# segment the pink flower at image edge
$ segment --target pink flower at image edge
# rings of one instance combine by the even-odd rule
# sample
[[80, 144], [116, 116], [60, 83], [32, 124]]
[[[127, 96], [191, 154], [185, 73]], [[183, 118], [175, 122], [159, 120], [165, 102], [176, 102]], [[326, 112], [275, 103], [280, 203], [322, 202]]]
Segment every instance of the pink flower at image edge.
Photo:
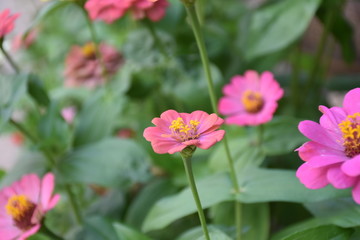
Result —
[[242, 126], [249, 125], [253, 126], [265, 123], [271, 120], [278, 106], [277, 101], [283, 96], [284, 92], [277, 81], [274, 78], [272, 72], [264, 72], [260, 75], [255, 71], [249, 70], [245, 72], [244, 76], [237, 75], [232, 78], [230, 83], [224, 86], [223, 90], [224, 96], [220, 99], [218, 108], [220, 113], [226, 116], [225, 121], [226, 124], [233, 124]]
[[329, 184], [338, 189], [352, 188], [352, 196], [356, 203], [360, 204], [360, 100], [360, 88], [356, 88], [348, 92], [345, 96], [343, 102], [343, 107], [334, 107], [328, 108], [320, 105], [319, 109], [323, 114], [320, 119], [320, 123], [307, 120], [299, 123], [299, 131], [305, 136], [311, 140], [305, 143], [297, 150], [301, 159], [305, 162], [298, 169], [296, 175], [299, 179], [307, 188], [314, 189], [322, 188]]
[[0, 192], [0, 206], [3, 206], [0, 210], [0, 219], [1, 223], [0, 230], [0, 235], [2, 240], [10, 240], [15, 239], [22, 240], [36, 233], [40, 229], [42, 220], [47, 211], [55, 207], [60, 198], [59, 194], [53, 195], [54, 183], [54, 176], [52, 173], [48, 173], [41, 179], [35, 174], [29, 174], [24, 176], [19, 180], [13, 183], [11, 186], [3, 188]]
[[223, 120], [215, 114], [208, 114], [202, 111], [195, 111], [191, 113], [179, 113], [174, 110], [168, 110], [161, 114], [160, 118], [155, 118], [151, 121], [156, 127], [149, 127], [144, 130], [144, 136], [146, 140], [150, 141], [155, 152], [161, 154], [167, 153], [172, 154], [176, 152], [180, 152], [188, 146], [195, 146], [204, 149], [208, 149], [217, 142], [222, 140], [226, 131], [222, 130], [216, 130], [222, 125]]
[[0, 39], [1, 39], [6, 35], [12, 31], [14, 27], [14, 21], [18, 18], [19, 14], [16, 14], [10, 15], [10, 10], [8, 9], [6, 9], [1, 12], [0, 13]]

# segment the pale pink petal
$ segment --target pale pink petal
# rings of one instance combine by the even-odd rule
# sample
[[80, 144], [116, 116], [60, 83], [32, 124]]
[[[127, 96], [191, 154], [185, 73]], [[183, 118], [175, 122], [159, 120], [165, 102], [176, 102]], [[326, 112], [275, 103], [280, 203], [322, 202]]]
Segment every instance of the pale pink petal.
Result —
[[204, 136], [200, 137], [199, 142], [196, 146], [202, 149], [207, 149], [214, 145], [217, 142], [221, 141], [223, 138], [225, 134], [225, 131], [223, 130], [217, 130], [219, 131], [215, 131]]
[[344, 163], [341, 167], [342, 171], [346, 174], [353, 177], [358, 176], [360, 175], [360, 155], [358, 155], [354, 157], [345, 162]]
[[25, 175], [20, 181], [21, 187], [22, 185], [23, 192], [33, 203], [37, 203], [39, 201], [40, 191], [40, 181], [39, 177], [35, 174], [27, 174], [29, 175]]
[[22, 232], [22, 231], [17, 228], [12, 226], [8, 226], [7, 228], [0, 228], [0, 233], [1, 239], [6, 240], [12, 240], [19, 236]]
[[50, 209], [49, 208], [48, 206], [53, 193], [54, 188], [55, 178], [53, 173], [48, 173], [43, 177], [41, 187], [41, 206], [45, 212]]
[[[172, 149], [185, 148], [186, 146], [181, 143], [177, 142], [174, 140], [167, 140], [165, 139], [161, 141], [151, 141], [151, 144], [153, 148], [154, 152], [159, 153], [157, 154], [162, 154], [167, 153]], [[150, 141], [149, 139], [148, 141]]]
[[38, 232], [41, 226], [42, 225], [38, 224], [34, 226], [33, 227], [22, 234], [19, 238], [19, 240], [25, 240], [32, 235]]
[[[211, 128], [215, 125], [217, 129], [219, 126], [220, 125], [216, 125], [219, 121], [219, 117], [215, 114], [209, 114], [204, 120], [203, 118], [201, 122], [200, 120], [200, 124], [198, 129], [198, 133], [201, 134], [208, 131], [209, 129], [214, 130], [216, 129]], [[223, 122], [221, 121], [220, 121], [221, 123]]]
[[298, 127], [300, 132], [308, 138], [316, 142], [331, 148], [338, 150], [343, 151], [343, 146], [340, 144], [338, 139], [334, 139], [331, 134], [330, 134], [322, 127], [317, 123], [316, 123], [312, 121], [306, 120], [300, 122]]
[[343, 173], [343, 172], [340, 168], [340, 166], [336, 166], [329, 169], [327, 173], [327, 178], [331, 185], [332, 184], [335, 188], [342, 189], [352, 187], [355, 183], [357, 179], [356, 177], [351, 177]]
[[299, 179], [301, 183], [305, 185], [308, 188], [313, 189], [317, 189], [322, 188], [329, 184], [329, 182], [326, 176], [327, 172], [327, 167], [314, 168], [307, 163], [309, 162], [306, 162], [299, 167], [296, 173], [296, 175]]
[[165, 120], [166, 121], [170, 123], [174, 120], [175, 120], [180, 117], [180, 114], [174, 110], [168, 110], [164, 112], [160, 115], [160, 118]]
[[60, 196], [59, 194], [55, 194], [49, 202], [48, 205], [48, 210], [49, 210], [55, 207], [59, 201], [60, 200]]
[[167, 152], [167, 153], [172, 154], [178, 152], [180, 152], [188, 146], [189, 145], [182, 144], [178, 144], [180, 145], [176, 145], [170, 148]]
[[224, 97], [219, 100], [218, 108], [220, 113], [224, 115], [233, 115], [233, 114], [245, 112], [243, 105], [240, 100], [240, 97], [237, 99], [226, 97]]
[[360, 88], [356, 88], [354, 89], [349, 91], [345, 96], [343, 102], [343, 107], [345, 111], [348, 115], [351, 115], [355, 113], [360, 113], [360, 100], [359, 102], [360, 96]]

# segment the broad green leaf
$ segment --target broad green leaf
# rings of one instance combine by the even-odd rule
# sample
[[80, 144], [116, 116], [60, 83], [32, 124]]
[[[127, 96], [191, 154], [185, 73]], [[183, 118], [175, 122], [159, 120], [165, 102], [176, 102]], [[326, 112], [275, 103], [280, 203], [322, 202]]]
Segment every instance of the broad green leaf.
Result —
[[[195, 212], [197, 211], [195, 203], [191, 192], [188, 187], [176, 195], [164, 198], [157, 202], [152, 208], [146, 218], [142, 227], [144, 231], [156, 230], [165, 227], [174, 221], [180, 218]], [[202, 205], [203, 208], [207, 208], [215, 204], [228, 200], [233, 199], [233, 196], [231, 192], [231, 182], [226, 174], [217, 174], [201, 180], [197, 182], [197, 187]]]
[[282, 240], [300, 240], [304, 239], [309, 240], [348, 240], [351, 235], [354, 231], [351, 229], [346, 229], [342, 228], [332, 225], [328, 225], [324, 226], [321, 226], [295, 233], [289, 236], [282, 238]]
[[167, 195], [175, 193], [176, 189], [170, 181], [166, 179], [156, 179], [147, 185], [146, 185], [136, 197], [132, 202], [127, 211], [125, 219], [125, 223], [129, 225], [140, 229], [143, 222], [150, 209], [154, 204], [158, 200]]
[[[203, 231], [201, 227], [198, 227], [191, 229], [181, 235], [180, 237], [176, 238], [176, 240], [204, 240], [205, 238], [205, 236], [203, 236]], [[214, 240], [231, 240], [231, 238], [217, 227], [217, 226], [208, 225], [208, 229], [210, 236], [211, 239]]]
[[238, 174], [239, 183], [241, 191], [238, 197], [239, 201], [249, 203], [275, 201], [281, 201], [305, 203], [306, 202], [314, 202], [338, 197], [349, 196], [349, 189], [335, 189], [330, 186], [320, 189], [315, 190], [307, 189], [297, 178], [294, 171], [291, 170], [267, 169], [254, 168], [250, 169], [249, 168]]
[[313, 17], [321, 1], [319, 0], [284, 0], [280, 1], [276, 1], [262, 8], [257, 9], [254, 13], [250, 21], [248, 32], [248, 36], [244, 48], [245, 57], [250, 60], [282, 49], [288, 46], [296, 40], [306, 29], [310, 21]]
[[43, 84], [39, 78], [37, 76], [33, 75], [29, 75], [28, 88], [28, 92], [31, 97], [40, 105], [45, 106], [45, 107], [49, 105], [50, 101], [49, 97]]
[[79, 113], [77, 120], [79, 120], [75, 123], [75, 127], [74, 146], [80, 146], [86, 144], [95, 142], [110, 136], [113, 132], [117, 122], [118, 116], [124, 104], [124, 98], [110, 94], [104, 91], [99, 91], [85, 103], [85, 105]]
[[63, 181], [71, 183], [75, 182], [82, 183], [92, 183], [110, 187], [117, 187], [127, 185], [134, 182], [144, 182], [149, 176], [148, 170], [149, 166], [149, 157], [141, 147], [131, 140], [126, 139], [110, 138], [92, 144], [86, 145], [73, 151], [62, 159], [59, 163], [58, 169], [62, 177]]
[[4, 124], [8, 122], [10, 118], [15, 106], [22, 97], [26, 94], [27, 89], [28, 75], [0, 75], [0, 131]]
[[94, 216], [96, 217], [91, 217], [85, 218], [85, 221], [83, 229], [78, 233], [74, 239], [99, 240], [122, 240], [122, 239], [118, 237], [117, 233], [111, 221], [102, 217], [98, 216]]
[[269, 156], [274, 155], [278, 155], [288, 153], [292, 151], [303, 143], [307, 141], [307, 138], [305, 137], [299, 132], [298, 127], [299, 120], [294, 118], [286, 117], [278, 117], [263, 126], [264, 130], [263, 143], [263, 147], [265, 154]]
[[118, 223], [114, 223], [113, 226], [118, 236], [118, 239], [121, 240], [151, 240], [150, 238], [143, 234], [125, 225]]

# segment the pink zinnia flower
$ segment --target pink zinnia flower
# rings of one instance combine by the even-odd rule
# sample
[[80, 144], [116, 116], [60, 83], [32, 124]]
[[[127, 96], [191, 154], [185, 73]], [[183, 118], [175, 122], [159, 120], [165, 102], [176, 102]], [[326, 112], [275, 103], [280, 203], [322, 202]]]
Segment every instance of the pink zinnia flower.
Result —
[[158, 21], [162, 19], [165, 16], [166, 10], [169, 4], [166, 0], [134, 0], [131, 9], [133, 16], [136, 19], [142, 19], [147, 17], [148, 18], [153, 21]]
[[85, 5], [86, 10], [88, 11], [89, 15], [92, 20], [99, 19], [103, 20], [104, 21], [109, 24], [123, 16], [131, 5], [134, 0], [88, 0]]
[[39, 29], [32, 29], [26, 34], [20, 34], [16, 36], [15, 37], [12, 42], [12, 48], [15, 52], [16, 51], [22, 48], [26, 49], [30, 47], [35, 41], [37, 37]]
[[146, 128], [144, 132], [144, 136], [146, 140], [150, 141], [155, 152], [160, 154], [167, 153], [173, 154], [173, 153], [181, 151], [188, 146], [195, 146], [203, 149], [207, 149], [223, 138], [225, 131], [223, 130], [217, 130], [223, 122], [223, 120], [215, 114], [208, 114], [202, 111], [195, 111], [190, 114], [188, 113], [179, 113], [173, 110], [168, 110], [161, 114], [160, 118], [155, 118], [151, 121], [156, 126]]
[[320, 120], [320, 124], [308, 120], [300, 122], [299, 127], [300, 132], [312, 141], [307, 142], [298, 149], [300, 158], [306, 162], [300, 166], [296, 174], [299, 179], [307, 188], [314, 189], [322, 188], [329, 184], [339, 189], [348, 188], [352, 187], [352, 194], [355, 201], [360, 205], [360, 109], [360, 87], [347, 92], [343, 101], [343, 107], [336, 107], [328, 108], [320, 105], [319, 109], [323, 114]]
[[10, 15], [10, 10], [8, 9], [6, 9], [1, 12], [0, 13], [0, 39], [1, 39], [7, 34], [13, 30], [14, 26], [14, 22], [17, 18], [20, 15], [18, 14]]
[[54, 175], [51, 173], [47, 173], [41, 181], [38, 176], [34, 174], [29, 174], [24, 176], [18, 181], [13, 183], [12, 185], [1, 190], [0, 195], [0, 223], [1, 221], [0, 230], [0, 235], [2, 240], [11, 240], [15, 239], [19, 240], [23, 240], [34, 234], [40, 229], [42, 220], [45, 214], [56, 205], [59, 199], [60, 195], [52, 195], [54, 187]]
[[219, 104], [219, 112], [228, 117], [224, 120], [226, 124], [234, 124], [242, 126], [245, 125], [259, 125], [267, 122], [271, 120], [278, 105], [277, 101], [283, 96], [284, 92], [278, 83], [273, 77], [273, 74], [269, 72], [263, 72], [260, 76], [257, 72], [249, 70], [245, 72], [244, 76], [237, 75], [231, 79], [231, 83], [224, 86], [223, 91], [225, 96], [220, 99]]
[[67, 56], [65, 62], [65, 85], [71, 87], [84, 86], [89, 88], [93, 88], [104, 83], [103, 72], [104, 69], [107, 76], [111, 76], [115, 74], [123, 62], [123, 58], [121, 54], [113, 47], [103, 43], [99, 44], [99, 50], [102, 60], [102, 62], [97, 58], [96, 53], [95, 45], [92, 43], [88, 43], [83, 46], [73, 46]]

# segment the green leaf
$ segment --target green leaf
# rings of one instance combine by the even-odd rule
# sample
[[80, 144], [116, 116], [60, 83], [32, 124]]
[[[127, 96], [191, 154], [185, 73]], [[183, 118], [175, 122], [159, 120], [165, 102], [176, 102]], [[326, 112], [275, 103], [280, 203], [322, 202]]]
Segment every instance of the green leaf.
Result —
[[31, 97], [40, 105], [45, 107], [49, 105], [50, 101], [49, 97], [43, 84], [39, 78], [37, 76], [33, 75], [29, 75], [28, 88], [28, 92]]
[[327, 199], [346, 196], [349, 196], [349, 189], [335, 189], [330, 186], [320, 189], [314, 190], [308, 189], [296, 178], [295, 171], [289, 170], [259, 169], [261, 168], [248, 168], [239, 174], [239, 183], [241, 191], [238, 197], [239, 201], [249, 203], [276, 201], [298, 202], [300, 203], [321, 201]]
[[4, 124], [8, 122], [16, 105], [21, 98], [26, 94], [28, 77], [27, 75], [0, 75], [0, 131]]
[[61, 160], [59, 164], [59, 171], [64, 181], [70, 183], [76, 182], [81, 183], [92, 183], [110, 187], [122, 187], [131, 183], [145, 181], [149, 176], [148, 170], [149, 166], [149, 158], [145, 151], [141, 147], [131, 140], [127, 139], [115, 139], [109, 138], [96, 143], [87, 145], [80, 148], [76, 149]]
[[330, 225], [326, 225], [328, 226], [321, 226], [305, 230], [301, 232], [298, 232], [286, 237], [285, 237], [280, 240], [300, 240], [304, 239], [309, 240], [348, 240], [351, 235], [354, 231], [351, 229], [344, 229], [336, 226]]
[[303, 143], [307, 141], [307, 138], [305, 137], [299, 132], [298, 127], [299, 120], [294, 118], [286, 117], [278, 117], [263, 126], [264, 130], [263, 149], [266, 155], [270, 156], [273, 155], [278, 155], [288, 153], [294, 151], [294, 149]]
[[248, 31], [248, 36], [243, 47], [245, 53], [245, 57], [249, 60], [280, 50], [288, 46], [301, 36], [306, 29], [310, 21], [313, 17], [321, 1], [319, 0], [283, 0], [281, 1], [276, 1], [266, 6], [255, 11], [251, 18]]
[[[180, 218], [198, 211], [197, 210], [191, 191], [188, 187], [176, 195], [164, 198], [157, 202], [152, 208], [146, 218], [142, 227], [144, 231], [156, 230], [165, 227], [174, 221]], [[233, 199], [233, 196], [231, 192], [231, 182], [226, 174], [217, 174], [201, 180], [197, 181], [197, 187], [202, 205], [203, 208], [207, 208], [215, 204], [228, 200]]]
[[58, 10], [73, 3], [72, 1], [51, 1], [41, 8], [37, 15], [36, 16], [34, 21], [29, 29], [30, 29], [43, 21], [44, 21], [45, 18], [52, 15]]
[[150, 238], [143, 234], [125, 225], [118, 223], [114, 223], [113, 226], [118, 236], [118, 239], [123, 240], [151, 240]]
[[74, 146], [80, 146], [86, 144], [95, 142], [110, 136], [113, 132], [116, 126], [118, 116], [124, 104], [125, 99], [120, 96], [116, 96], [109, 94], [104, 91], [100, 91], [92, 97], [86, 102], [84, 108], [80, 111], [78, 116], [78, 120], [75, 124]]
[[95, 217], [86, 218], [85, 220], [84, 227], [78, 234], [77, 232], [75, 239], [97, 240], [121, 240], [123, 239], [119, 238], [115, 229], [111, 222], [109, 220], [99, 216], [95, 216]]
[[[192, 240], [196, 239], [197, 240], [201, 240], [205, 239], [205, 236], [203, 236], [203, 231], [201, 227], [197, 227], [192, 229], [191, 229], [181, 235], [180, 237], [176, 238], [176, 240]], [[230, 240], [232, 239], [218, 228], [216, 226], [208, 225], [208, 229], [210, 236], [212, 240]]]
[[176, 191], [176, 188], [172, 185], [170, 181], [166, 179], [157, 179], [151, 182], [142, 189], [141, 191], [132, 202], [127, 211], [127, 214], [125, 218], [125, 223], [134, 227], [140, 229], [144, 220], [150, 209], [154, 204], [157, 201], [163, 197], [172, 194]]

